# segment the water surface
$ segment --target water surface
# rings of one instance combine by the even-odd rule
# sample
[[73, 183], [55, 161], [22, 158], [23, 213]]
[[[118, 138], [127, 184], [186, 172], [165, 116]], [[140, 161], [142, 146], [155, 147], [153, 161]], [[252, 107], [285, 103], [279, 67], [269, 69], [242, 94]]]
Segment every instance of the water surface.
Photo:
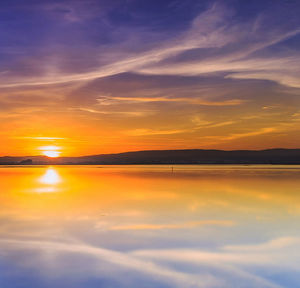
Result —
[[33, 287], [37, 288], [128, 287], [132, 288], [201, 287], [300, 287], [300, 166], [208, 166], [185, 165], [172, 168], [168, 166], [100, 166], [0, 167], [0, 288]]

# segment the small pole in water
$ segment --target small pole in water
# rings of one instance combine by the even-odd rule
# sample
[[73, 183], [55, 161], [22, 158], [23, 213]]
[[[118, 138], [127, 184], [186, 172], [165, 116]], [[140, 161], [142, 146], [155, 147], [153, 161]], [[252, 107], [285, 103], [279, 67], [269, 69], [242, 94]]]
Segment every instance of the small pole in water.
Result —
[[172, 165], [171, 168], [173, 174], [173, 170], [174, 170]]

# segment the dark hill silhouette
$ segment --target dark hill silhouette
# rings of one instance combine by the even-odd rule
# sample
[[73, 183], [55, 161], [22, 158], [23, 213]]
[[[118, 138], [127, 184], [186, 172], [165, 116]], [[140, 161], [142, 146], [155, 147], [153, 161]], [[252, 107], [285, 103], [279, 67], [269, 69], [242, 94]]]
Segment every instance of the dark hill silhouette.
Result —
[[129, 152], [114, 154], [105, 154], [77, 157], [69, 157], [49, 158], [45, 156], [15, 157], [0, 157], [0, 165], [13, 165], [22, 164], [27, 159], [32, 160], [32, 165], [55, 164], [59, 164], [63, 165], [70, 164], [78, 165], [95, 164], [107, 165], [130, 164], [300, 164], [300, 149], [278, 149], [256, 150], [235, 150], [231, 151], [217, 150], [190, 149], [188, 150], [152, 150]]
[[21, 161], [20, 160], [19, 165], [32, 165], [33, 163], [34, 162], [30, 159], [26, 159]]

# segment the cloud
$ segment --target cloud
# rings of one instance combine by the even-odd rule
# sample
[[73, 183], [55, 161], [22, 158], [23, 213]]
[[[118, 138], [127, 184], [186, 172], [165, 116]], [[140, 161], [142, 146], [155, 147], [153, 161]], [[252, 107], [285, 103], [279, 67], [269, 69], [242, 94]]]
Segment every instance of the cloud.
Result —
[[[290, 64], [295, 65], [295, 62], [291, 60], [289, 63], [283, 63], [282, 66], [280, 65], [273, 70], [265, 71], [268, 69], [263, 69], [260, 71], [256, 71], [251, 73], [240, 72], [228, 75], [227, 77], [229, 78], [244, 79], [264, 79], [274, 81], [287, 86], [291, 87], [300, 88], [300, 84], [299, 80], [295, 75], [299, 73], [300, 73], [300, 70], [290, 71], [285, 71], [283, 68], [282, 71], [278, 70], [277, 69], [277, 68], [285, 66], [289, 68]], [[300, 64], [300, 63], [299, 59], [295, 59], [296, 63]]]
[[138, 129], [129, 130], [122, 132], [125, 134], [131, 136], [136, 136], [153, 135], [169, 135], [183, 133], [187, 132], [187, 130], [178, 130], [174, 129], [166, 130], [157, 130], [140, 128]]
[[[180, 249], [136, 250], [128, 252], [115, 251], [82, 243], [34, 240], [25, 240], [1, 239], [0, 244], [6, 255], [17, 252], [20, 256], [20, 251], [29, 251], [34, 258], [34, 262], [25, 262], [21, 265], [30, 265], [37, 270], [46, 264], [50, 266], [50, 260], [53, 264], [51, 269], [59, 269], [63, 267], [64, 276], [72, 274], [76, 279], [77, 275], [67, 269], [69, 265], [64, 266], [66, 260], [65, 255], [79, 256], [84, 255], [89, 258], [89, 262], [85, 262], [85, 276], [90, 277], [110, 277], [107, 271], [119, 269], [126, 271], [127, 279], [131, 279], [131, 287], [136, 287], [135, 283], [141, 279], [147, 282], [148, 277], [162, 285], [162, 283], [172, 285], [172, 287], [202, 287], [206, 288], [221, 287], [257, 287], [280, 288], [281, 286], [275, 283], [276, 278], [270, 276], [287, 269], [298, 270], [298, 252], [299, 239], [294, 237], [278, 238], [262, 244], [248, 245], [225, 246], [214, 252], [209, 252], [199, 249]], [[98, 266], [92, 259], [99, 261], [102, 265]], [[257, 273], [257, 268], [267, 273]], [[183, 272], [187, 266], [191, 272]], [[102, 271], [103, 263], [105, 263], [106, 270]], [[44, 256], [51, 255], [51, 259]], [[39, 267], [35, 266], [38, 262]]]
[[[117, 45], [112, 45], [112, 49], [102, 48], [92, 53], [94, 58], [110, 59], [102, 66], [98, 60], [100, 67], [96, 68], [90, 60], [90, 67], [83, 73], [65, 73], [57, 66], [64, 62], [60, 55], [44, 58], [45, 65], [33, 65], [43, 67], [45, 73], [39, 76], [20, 78], [10, 74], [1, 85], [1, 87], [13, 87], [21, 85], [46, 85], [77, 81], [89, 81], [99, 78], [126, 72], [132, 72], [165, 75], [198, 75], [226, 71], [233, 77], [263, 79], [278, 81], [283, 84], [299, 87], [298, 77], [299, 57], [297, 51], [292, 51], [288, 54], [284, 53], [278, 56], [271, 52], [269, 56], [262, 58], [256, 57], [254, 53], [275, 45], [300, 34], [300, 26], [293, 29], [276, 24], [271, 26], [266, 30], [264, 20], [253, 19], [238, 23], [233, 20], [235, 16], [233, 9], [220, 4], [215, 4], [194, 18], [187, 29], [162, 41], [159, 34], [155, 34], [150, 48], [142, 44], [143, 39], [147, 39], [147, 34], [151, 35], [150, 31], [135, 32], [142, 50], [133, 55], [129, 52], [124, 53], [120, 48], [124, 48], [122, 42]], [[76, 22], [75, 10], [67, 8], [63, 14]], [[188, 57], [188, 53], [199, 50], [199, 56]], [[213, 52], [203, 58], [208, 48]], [[130, 36], [132, 27], [128, 28], [126, 32]], [[79, 67], [85, 63], [78, 62]], [[178, 60], [184, 53], [186, 56]], [[68, 58], [67, 53], [63, 57]]]
[[201, 221], [195, 221], [183, 223], [175, 224], [136, 224], [130, 225], [114, 226], [109, 229], [112, 230], [153, 230], [172, 229], [186, 229], [204, 226], [213, 226], [230, 227], [235, 225], [235, 223], [231, 221], [221, 220], [203, 220]]
[[68, 138], [58, 137], [36, 137], [22, 136], [24, 137], [19, 136], [18, 137], [14, 137], [14, 139], [25, 139], [40, 140], [44, 140], [48, 141], [49, 139], [49, 141], [56, 140], [64, 140]]
[[166, 267], [148, 261], [144, 261], [127, 254], [110, 250], [83, 244], [57, 242], [37, 241], [24, 241], [5, 239], [0, 239], [0, 244], [8, 249], [32, 250], [49, 253], [49, 251], [62, 253], [83, 254], [96, 259], [102, 262], [104, 262], [119, 266], [130, 271], [132, 270], [149, 276], [160, 281], [174, 285], [177, 287], [214, 287], [220, 282], [215, 277], [208, 275], [202, 275], [200, 276], [176, 271]]
[[78, 110], [95, 114], [112, 115], [130, 116], [135, 117], [141, 117], [149, 115], [155, 114], [155, 111], [103, 111], [95, 110], [90, 108], [86, 108], [80, 107], [82, 108], [78, 108]]
[[245, 100], [237, 99], [214, 101], [205, 100], [197, 98], [182, 98], [178, 97], [174, 98], [162, 97], [117, 97], [111, 96], [106, 99], [101, 98], [101, 101], [110, 101], [110, 103], [114, 103], [116, 101], [120, 101], [141, 102], [182, 102], [199, 105], [208, 106], [233, 106], [240, 105], [246, 102]]
[[268, 242], [262, 244], [254, 245], [241, 245], [225, 246], [223, 249], [226, 251], [236, 252], [251, 253], [257, 253], [261, 252], [262, 253], [275, 252], [279, 250], [296, 246], [300, 244], [300, 239], [296, 237], [281, 237], [283, 238], [279, 238], [273, 239]]
[[185, 249], [139, 250], [133, 252], [132, 254], [143, 258], [167, 260], [168, 261], [180, 261], [193, 263], [197, 264], [206, 263], [216, 264], [217, 265], [222, 263], [238, 265], [247, 267], [252, 266], [256, 266], [265, 267], [270, 266], [270, 270], [273, 267], [280, 267], [287, 265], [291, 268], [298, 270], [297, 263], [299, 262], [298, 257], [299, 252], [297, 248], [300, 241], [298, 237], [284, 237], [280, 238], [276, 238], [262, 244], [244, 245], [231, 245], [225, 246], [214, 252], [209, 252], [193, 249]]
[[[262, 244], [225, 246], [214, 252], [207, 252], [200, 249], [171, 249], [149, 250], [141, 250], [133, 251], [132, 255], [144, 260], [148, 259], [152, 261], [158, 261], [161, 263], [178, 263], [192, 267], [198, 267], [198, 269], [209, 266], [216, 271], [214, 275], [218, 275], [221, 269], [223, 277], [227, 273], [233, 275], [233, 279], [244, 279], [243, 283], [253, 287], [282, 287], [278, 284], [278, 279], [276, 275], [280, 275], [289, 271], [299, 271], [299, 238], [295, 237], [284, 237], [282, 238], [276, 238]], [[229, 281], [225, 287], [233, 287], [232, 283]], [[267, 276], [257, 276], [257, 274], [262, 275], [269, 275]], [[242, 287], [236, 285], [236, 281], [234, 287]], [[260, 270], [262, 273], [255, 273]]]
[[268, 127], [266, 128], [262, 128], [255, 131], [241, 133], [237, 133], [231, 134], [227, 136], [222, 137], [219, 137], [219, 140], [232, 140], [246, 137], [250, 137], [260, 135], [262, 135], [275, 132], [277, 131], [277, 128], [273, 127]]

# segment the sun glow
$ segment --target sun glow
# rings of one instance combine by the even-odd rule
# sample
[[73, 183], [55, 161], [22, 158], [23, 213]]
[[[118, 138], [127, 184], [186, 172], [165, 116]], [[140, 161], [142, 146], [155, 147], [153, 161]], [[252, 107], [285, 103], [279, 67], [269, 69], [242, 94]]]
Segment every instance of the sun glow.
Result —
[[44, 155], [48, 157], [55, 158], [55, 157], [59, 157], [61, 153], [59, 150], [61, 150], [61, 148], [57, 146], [43, 146], [38, 149], [41, 150], [43, 154]]
[[41, 185], [35, 189], [35, 192], [40, 193], [53, 193], [61, 191], [58, 185], [62, 182], [62, 179], [58, 173], [57, 170], [51, 167], [49, 167], [45, 172], [38, 180], [38, 181]]
[[48, 157], [54, 158], [59, 156], [60, 154], [60, 152], [56, 151], [43, 151], [43, 154]]
[[54, 185], [58, 184], [61, 180], [59, 175], [56, 170], [52, 168], [48, 168], [44, 175], [41, 177], [39, 181], [44, 184], [50, 185]]

